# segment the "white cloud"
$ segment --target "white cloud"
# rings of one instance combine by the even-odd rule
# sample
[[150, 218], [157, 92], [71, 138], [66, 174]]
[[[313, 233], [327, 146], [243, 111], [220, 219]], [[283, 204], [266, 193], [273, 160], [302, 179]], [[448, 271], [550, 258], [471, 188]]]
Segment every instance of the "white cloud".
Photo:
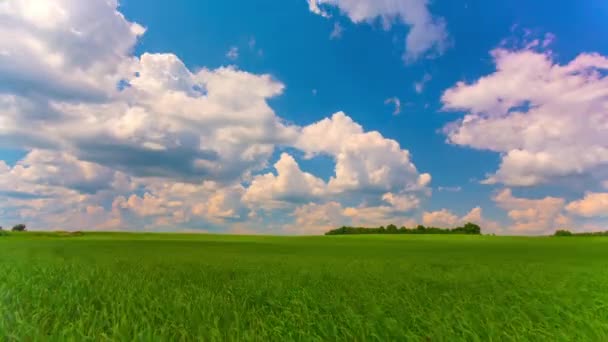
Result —
[[589, 192], [585, 194], [584, 199], [577, 200], [569, 203], [566, 208], [568, 211], [579, 216], [588, 217], [608, 217], [608, 193], [599, 193]]
[[327, 18], [331, 17], [330, 16], [327, 12], [323, 11], [319, 6], [317, 0], [307, 0], [309, 6], [309, 10], [313, 13], [321, 16]]
[[42, 103], [49, 98], [101, 100], [114, 91], [120, 73], [130, 70], [132, 61], [130, 54], [137, 39], [145, 30], [141, 25], [127, 21], [116, 9], [117, 4], [116, 0], [83, 2], [72, 0], [51, 0], [47, 1], [27, 0], [11, 0], [0, 5], [0, 42], [3, 52], [0, 56], [0, 77], [3, 81], [0, 87], [0, 92], [36, 95]]
[[98, 204], [112, 199], [113, 195], [135, 190], [135, 186], [130, 177], [99, 165], [78, 160], [69, 154], [49, 151], [33, 150], [14, 166], [10, 167], [4, 163], [0, 163], [0, 216], [10, 222], [26, 222], [32, 229], [115, 229], [121, 220], [112, 213]]
[[232, 47], [230, 47], [230, 48], [226, 54], [226, 57], [233, 61], [239, 58], [239, 48], [235, 46]]
[[337, 227], [348, 224], [344, 215], [344, 210], [339, 202], [329, 202], [325, 204], [310, 203], [296, 208], [293, 214], [294, 218], [294, 223], [285, 227], [287, 232], [303, 235], [322, 234]]
[[288, 232], [305, 235], [310, 234], [321, 234], [333, 229], [343, 226], [374, 227], [385, 226], [389, 224], [395, 224], [398, 226], [403, 226], [412, 227], [416, 225], [415, 221], [403, 215], [403, 213], [390, 206], [380, 206], [368, 207], [364, 206], [354, 207], [345, 207], [339, 202], [332, 201], [324, 204], [311, 203], [300, 206], [292, 213], [295, 218], [293, 224], [288, 225], [284, 228]]
[[387, 193], [382, 196], [382, 200], [392, 205], [395, 210], [400, 211], [408, 211], [415, 208], [419, 207], [421, 201], [417, 197], [411, 194], [406, 194], [398, 195], [391, 193]]
[[267, 209], [271, 209], [285, 205], [285, 203], [296, 203], [311, 200], [315, 198], [319, 198], [325, 194], [327, 190], [327, 186], [323, 180], [318, 178], [311, 174], [302, 171], [293, 157], [286, 153], [282, 153], [279, 160], [274, 165], [277, 175], [270, 173], [259, 175], [254, 177], [243, 198], [244, 201], [254, 206], [261, 205]]
[[422, 221], [425, 226], [440, 227], [453, 227], [457, 226], [460, 222], [459, 217], [454, 214], [450, 211], [446, 209], [440, 209], [442, 210], [431, 212], [424, 212], [422, 217]]
[[482, 233], [500, 233], [505, 232], [497, 222], [483, 217], [483, 211], [481, 207], [475, 207], [462, 217], [458, 216], [446, 209], [442, 209], [438, 211], [430, 212], [424, 212], [422, 216], [422, 221], [425, 226], [444, 228], [452, 228], [463, 225], [467, 223], [474, 223], [480, 226], [482, 230]]
[[409, 151], [400, 148], [399, 144], [394, 140], [384, 138], [379, 132], [364, 132], [363, 128], [343, 113], [339, 112], [330, 117], [302, 128], [300, 137], [294, 146], [304, 151], [311, 157], [317, 154], [326, 154], [332, 156], [336, 163], [334, 176], [329, 179], [329, 192], [361, 191], [383, 193], [390, 192], [399, 193], [424, 189], [431, 182], [431, 176], [427, 174], [419, 174], [411, 159]]
[[[290, 202], [300, 206], [308, 201], [341, 201], [351, 206], [343, 217], [352, 222], [396, 217], [420, 204], [419, 193], [427, 190], [432, 177], [417, 171], [407, 150], [376, 132], [368, 132], [343, 113], [304, 127], [285, 124], [269, 106], [268, 100], [283, 93], [284, 85], [269, 75], [257, 75], [229, 67], [191, 70], [176, 56], [170, 53], [144, 53], [140, 56], [131, 55], [138, 37], [145, 33], [143, 27], [126, 19], [117, 9], [117, 1], [91, 0], [85, 6], [74, 0], [16, 1], [0, 5], [0, 40], [3, 50], [0, 59], [0, 146], [13, 146], [30, 152], [13, 167], [0, 163], [0, 216], [30, 222], [33, 228], [181, 229], [200, 227], [219, 229], [236, 229], [244, 220], [257, 220], [257, 208], [270, 208], [278, 202]], [[268, 166], [277, 146], [300, 149], [310, 157], [321, 153], [335, 159], [335, 175], [327, 182], [301, 170], [294, 159], [285, 153], [275, 165], [276, 174], [255, 175]]]
[[550, 233], [556, 229], [563, 228], [571, 223], [570, 219], [564, 215], [563, 211], [565, 204], [565, 199], [554, 197], [547, 197], [540, 199], [534, 199], [520, 198], [513, 196], [511, 189], [504, 189], [498, 193], [493, 197], [493, 201], [501, 208], [507, 210], [508, 216], [512, 219], [514, 223], [510, 228], [510, 232], [521, 234], [537, 234]]
[[395, 116], [400, 114], [401, 112], [401, 102], [399, 98], [397, 97], [392, 97], [385, 100], [385, 105], [392, 104], [394, 105], [394, 110], [392, 114], [395, 115]]
[[608, 161], [608, 100], [608, 78], [605, 72], [608, 68], [608, 58], [594, 53], [583, 53], [565, 65], [554, 63], [551, 51], [541, 52], [529, 49], [511, 51], [504, 48], [492, 50], [496, 71], [471, 83], [460, 82], [443, 93], [442, 101], [446, 110], [467, 111], [467, 115], [461, 120], [448, 125], [445, 130], [451, 143], [501, 153], [501, 164], [495, 174], [489, 176], [485, 183], [502, 183], [513, 186], [530, 186], [548, 182], [560, 177], [581, 175], [598, 168], [604, 168]]
[[425, 55], [441, 54], [447, 48], [448, 38], [444, 20], [433, 16], [428, 10], [428, 1], [424, 0], [308, 0], [310, 12], [328, 17], [327, 12], [323, 11], [322, 5], [338, 7], [352, 22], [357, 23], [365, 22], [369, 23], [381, 19], [387, 29], [394, 23], [401, 23], [409, 26], [409, 32], [406, 39], [406, 51], [403, 58], [409, 62], [413, 61]]

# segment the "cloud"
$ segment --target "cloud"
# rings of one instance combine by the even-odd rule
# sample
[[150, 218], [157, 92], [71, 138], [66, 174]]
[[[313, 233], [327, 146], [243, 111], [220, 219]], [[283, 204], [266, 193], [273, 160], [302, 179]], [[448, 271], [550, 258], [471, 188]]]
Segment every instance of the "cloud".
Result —
[[430, 74], [426, 73], [425, 73], [423, 77], [420, 81], [414, 83], [414, 88], [416, 92], [416, 93], [421, 94], [424, 90], [425, 85], [432, 79], [432, 77]]
[[61, 113], [57, 119], [47, 118], [37, 121], [27, 117], [30, 99], [5, 95], [9, 106], [0, 134], [12, 143], [21, 142], [20, 147], [54, 147], [67, 151], [81, 159], [101, 164], [138, 176], [162, 177], [191, 181], [204, 178], [231, 182], [256, 169], [262, 168], [274, 149], [275, 144], [294, 138], [296, 129], [284, 126], [265, 100], [281, 93], [284, 86], [267, 75], [255, 75], [232, 68], [222, 68], [214, 70], [202, 69], [196, 73], [191, 73], [176, 56], [169, 54], [145, 54], [138, 59], [137, 72], [126, 79], [131, 86], [104, 103], [54, 101], [49, 110]]
[[322, 234], [330, 230], [338, 227], [342, 225], [348, 224], [344, 215], [344, 210], [339, 202], [329, 202], [325, 204], [310, 203], [296, 208], [293, 214], [294, 218], [294, 223], [285, 227], [286, 231], [297, 234], [305, 235], [318, 234]]
[[415, 208], [419, 207], [420, 203], [420, 199], [412, 194], [404, 195], [398, 195], [391, 193], [387, 193], [382, 196], [382, 200], [392, 205], [396, 211], [401, 211], [406, 212]]
[[445, 228], [452, 228], [463, 225], [470, 222], [477, 224], [482, 228], [482, 233], [503, 233], [504, 231], [498, 222], [488, 219], [483, 217], [483, 211], [481, 207], [475, 207], [462, 217], [458, 216], [446, 209], [442, 209], [438, 211], [430, 212], [424, 212], [422, 216], [422, 221], [425, 226]]
[[111, 212], [106, 210], [98, 204], [110, 199], [116, 194], [135, 190], [135, 186], [128, 176], [88, 162], [83, 162], [68, 154], [49, 151], [33, 150], [12, 168], [0, 162], [0, 204], [3, 219], [12, 222], [26, 222], [31, 229], [91, 229], [114, 228], [119, 221]]
[[608, 193], [599, 193], [589, 192], [585, 194], [584, 199], [577, 200], [569, 203], [565, 208], [571, 213], [579, 216], [588, 217], [608, 217]]
[[606, 72], [608, 68], [608, 58], [596, 53], [583, 53], [563, 66], [554, 62], [552, 52], [533, 49], [510, 50], [500, 47], [491, 52], [497, 70], [471, 83], [460, 82], [443, 93], [442, 100], [444, 110], [468, 112], [463, 119], [447, 125], [444, 130], [450, 143], [501, 153], [501, 162], [497, 171], [484, 181], [489, 184], [502, 183], [511, 186], [532, 186], [557, 180], [564, 177], [583, 175], [599, 168], [605, 168], [608, 162], [608, 141], [605, 137], [608, 130], [608, 78]]
[[239, 48], [234, 46], [230, 48], [226, 54], [226, 57], [233, 61], [239, 58]]
[[[36, 229], [134, 229], [156, 230], [189, 229], [221, 230], [242, 229], [243, 222], [262, 222], [274, 227], [294, 223], [281, 216], [308, 205], [324, 206], [334, 202], [342, 206], [342, 218], [352, 223], [403, 217], [403, 213], [417, 207], [429, 190], [431, 176], [416, 169], [408, 150], [377, 132], [367, 132], [343, 112], [303, 127], [286, 123], [274, 113], [267, 101], [282, 94], [284, 85], [269, 75], [254, 74], [232, 67], [189, 69], [176, 55], [169, 53], [145, 53], [133, 56], [134, 45], [145, 30], [141, 25], [128, 21], [118, 10], [116, 0], [92, 0], [85, 6], [74, 0], [25, 1], [17, 0], [0, 7], [0, 40], [4, 51], [0, 57], [0, 146], [24, 149], [29, 153], [13, 166], [0, 162], [0, 206], [4, 218], [24, 222]], [[327, 181], [301, 170], [295, 158], [285, 153], [274, 166], [276, 172], [260, 174], [265, 169], [278, 147], [303, 151], [309, 159], [319, 154], [329, 156], [335, 161], [335, 174]], [[280, 207], [287, 204], [283, 213], [259, 214]]]
[[286, 153], [282, 153], [279, 160], [274, 165], [277, 175], [270, 173], [255, 176], [246, 191], [243, 200], [255, 206], [263, 204], [263, 208], [271, 209], [282, 206], [286, 203], [299, 203], [322, 197], [327, 191], [327, 185], [323, 180], [301, 170], [293, 157]]
[[401, 112], [401, 102], [399, 98], [395, 97], [392, 97], [385, 100], [385, 105], [393, 104], [394, 106], [394, 110], [392, 114], [395, 115], [395, 116], [400, 114]]
[[402, 149], [396, 141], [385, 138], [378, 132], [365, 132], [362, 127], [341, 111], [330, 117], [302, 128], [300, 135], [295, 144], [297, 148], [307, 153], [307, 157], [312, 157], [318, 154], [324, 154], [333, 157], [336, 163], [335, 170], [335, 175], [330, 178], [328, 185], [329, 191], [335, 193], [352, 191], [382, 194], [388, 192], [401, 193], [405, 191], [414, 191], [421, 190], [427, 187], [432, 177], [428, 174], [420, 174], [412, 162], [409, 151]]
[[549, 233], [558, 228], [561, 228], [571, 223], [570, 219], [563, 213], [566, 199], [554, 197], [547, 197], [540, 199], [528, 199], [515, 197], [510, 189], [504, 189], [498, 193], [493, 197], [493, 201], [501, 208], [506, 210], [509, 217], [515, 223], [511, 228], [511, 232], [522, 234], [544, 234]]
[[461, 186], [450, 186], [446, 187], [440, 186], [436, 189], [441, 192], [459, 192], [463, 189], [462, 188]]
[[425, 226], [444, 227], [454, 227], [458, 225], [460, 221], [459, 217], [454, 214], [450, 211], [446, 209], [440, 209], [442, 210], [431, 212], [425, 212], [422, 217], [422, 221]]
[[310, 12], [321, 16], [327, 18], [331, 17], [330, 16], [327, 12], [323, 11], [319, 6], [317, 0], [307, 0], [309, 7]]
[[325, 17], [330, 16], [323, 10], [322, 6], [336, 6], [354, 23], [371, 23], [381, 18], [385, 28], [389, 28], [395, 23], [405, 24], [410, 28], [406, 40], [406, 50], [403, 57], [406, 62], [411, 62], [425, 55], [438, 55], [443, 53], [448, 44], [448, 36], [443, 18], [433, 17], [428, 8], [428, 1], [424, 0], [308, 0], [310, 11]]
[[399, 226], [406, 226], [411, 227], [415, 226], [415, 221], [394, 208], [390, 206], [377, 206], [369, 207], [365, 206], [353, 207], [345, 207], [339, 202], [331, 201], [323, 204], [315, 203], [306, 204], [296, 208], [292, 214], [295, 219], [293, 223], [286, 226], [285, 231], [292, 233], [304, 235], [315, 234], [321, 234], [333, 229], [343, 226], [353, 226], [372, 227], [385, 226], [389, 224], [395, 224]]
[[0, 77], [3, 81], [0, 87], [0, 92], [26, 96], [36, 95], [41, 103], [47, 102], [48, 98], [102, 100], [115, 88], [120, 72], [129, 70], [133, 61], [130, 57], [135, 41], [146, 31], [141, 25], [125, 20], [124, 16], [116, 10], [118, 4], [116, 0], [82, 2], [71, 0], [51, 0], [42, 2], [34, 0], [15, 0], [3, 3], [0, 9], [0, 44], [3, 52], [0, 56]]
[[330, 35], [330, 39], [340, 39], [342, 36], [344, 30], [342, 26], [341, 26], [339, 22], [335, 22], [334, 25], [333, 29]]

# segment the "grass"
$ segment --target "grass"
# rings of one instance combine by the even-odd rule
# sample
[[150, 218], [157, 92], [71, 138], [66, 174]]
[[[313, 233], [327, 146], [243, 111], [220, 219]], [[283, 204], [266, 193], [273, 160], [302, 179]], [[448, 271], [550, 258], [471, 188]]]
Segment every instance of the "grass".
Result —
[[137, 340], [256, 340], [260, 341], [329, 340], [495, 341], [499, 340], [608, 341], [608, 238], [532, 238], [477, 236], [359, 236], [285, 237], [87, 233], [83, 235], [23, 233], [0, 237], [0, 340]]

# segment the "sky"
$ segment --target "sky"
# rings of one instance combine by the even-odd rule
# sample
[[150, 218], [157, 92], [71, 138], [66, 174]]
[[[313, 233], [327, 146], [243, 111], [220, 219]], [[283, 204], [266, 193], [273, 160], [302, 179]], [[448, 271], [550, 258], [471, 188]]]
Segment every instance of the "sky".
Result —
[[34, 230], [178, 231], [241, 234], [315, 235], [340, 226], [421, 225], [453, 227], [474, 221], [487, 233], [511, 235], [546, 235], [557, 229], [591, 231], [608, 230], [608, 3], [603, 0], [538, 2], [523, 1], [371, 0], [146, 1], [142, 0], [0, 0], [0, 226], [24, 223]]

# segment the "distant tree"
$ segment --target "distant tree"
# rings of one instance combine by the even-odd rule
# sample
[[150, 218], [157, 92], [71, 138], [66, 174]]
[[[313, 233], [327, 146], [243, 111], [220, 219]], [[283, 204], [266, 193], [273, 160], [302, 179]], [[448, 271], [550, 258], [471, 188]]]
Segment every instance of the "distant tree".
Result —
[[398, 232], [398, 230], [397, 226], [393, 224], [389, 224], [386, 228], [387, 229], [387, 233], [389, 233], [394, 234]]
[[554, 234], [554, 236], [570, 236], [574, 235], [570, 231], [565, 229], [560, 229], [562, 230], [557, 230]]
[[480, 226], [477, 225], [469, 222], [470, 223], [466, 223], [463, 228], [464, 228], [464, 232], [467, 234], [481, 234], [481, 230]]
[[15, 225], [12, 229], [12, 231], [19, 232], [27, 231], [26, 230], [26, 226], [23, 224], [19, 224]]

